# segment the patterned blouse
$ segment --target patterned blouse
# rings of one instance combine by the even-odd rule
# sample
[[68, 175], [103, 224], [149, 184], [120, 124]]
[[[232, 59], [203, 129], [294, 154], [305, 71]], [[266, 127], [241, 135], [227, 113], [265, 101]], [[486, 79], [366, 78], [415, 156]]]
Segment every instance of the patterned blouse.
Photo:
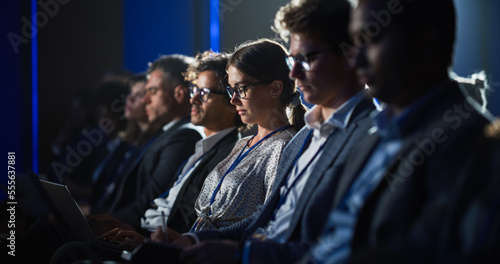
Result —
[[[252, 137], [246, 137], [237, 142], [229, 156], [219, 163], [214, 170], [210, 172], [205, 181], [195, 205], [195, 209], [199, 217], [191, 231], [198, 231], [209, 228], [221, 228], [243, 220], [254, 213], [259, 205], [263, 205], [270, 195], [274, 182], [277, 166], [282, 152], [286, 145], [296, 133], [293, 129], [286, 129], [270, 137], [252, 150], [248, 154], [233, 170], [226, 175], [219, 190], [216, 195], [213, 203], [210, 207], [211, 199], [221, 179], [225, 173], [230, 167], [251, 138]], [[248, 151], [248, 147], [243, 151]]]

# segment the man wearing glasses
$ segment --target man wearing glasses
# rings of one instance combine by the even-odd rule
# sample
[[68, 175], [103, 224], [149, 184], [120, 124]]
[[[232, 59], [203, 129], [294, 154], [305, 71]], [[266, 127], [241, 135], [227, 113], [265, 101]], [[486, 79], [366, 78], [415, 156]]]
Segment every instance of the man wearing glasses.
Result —
[[113, 216], [126, 223], [134, 223], [139, 222], [139, 215], [145, 211], [153, 199], [170, 187], [174, 181], [177, 169], [182, 163], [187, 158], [194, 152], [196, 141], [202, 138], [198, 130], [190, 122], [189, 112], [190, 108], [188, 86], [182, 74], [193, 61], [190, 57], [179, 55], [169, 55], [161, 57], [152, 63], [148, 70], [146, 89], [147, 93], [142, 99], [146, 105], [146, 111], [149, 122], [161, 122], [165, 124], [157, 138], [137, 159], [137, 163], [123, 180], [118, 185], [110, 196], [111, 205], [108, 212]]
[[[286, 59], [290, 69], [290, 77], [295, 79], [306, 101], [316, 105], [305, 115], [306, 125], [292, 140], [285, 149], [278, 168], [274, 191], [265, 207], [260, 214], [247, 221], [214, 231], [209, 230], [185, 235], [202, 242], [185, 249], [180, 258], [187, 263], [235, 263], [239, 260], [243, 263], [293, 263], [301, 257], [320, 234], [326, 221], [333, 197], [332, 188], [336, 184], [344, 162], [353, 144], [365, 135], [371, 125], [369, 114], [374, 108], [373, 104], [363, 96], [364, 84], [358, 83], [355, 70], [348, 65], [348, 60], [340, 48], [341, 43], [351, 43], [348, 31], [348, 24], [352, 7], [346, 0], [306, 0], [299, 3], [295, 1], [283, 7], [276, 16], [275, 26], [284, 37], [291, 37], [290, 54]], [[228, 92], [244, 93], [246, 87], [233, 88]], [[187, 239], [179, 239], [177, 243], [189, 244]]]
[[[236, 141], [241, 139], [237, 129], [244, 126], [236, 112], [235, 107], [231, 105], [225, 89], [227, 82], [225, 75], [225, 68], [227, 61], [227, 55], [209, 52], [199, 55], [196, 61], [190, 65], [185, 75], [185, 79], [189, 82], [189, 91], [191, 107], [191, 123], [203, 127], [205, 138], [196, 142], [195, 153], [185, 160], [177, 171], [173, 180], [173, 185], [165, 190], [155, 199], [150, 199], [151, 207], [128, 217], [135, 220], [128, 223], [147, 230], [151, 232], [161, 225], [163, 218], [168, 219], [167, 224], [171, 227], [182, 232], [189, 230], [197, 216], [193, 208], [197, 197], [206, 176], [218, 163], [230, 153]], [[115, 235], [118, 229], [108, 235]]]
[[[153, 199], [162, 193], [171, 186], [177, 176], [176, 172], [184, 160], [194, 153], [196, 141], [202, 138], [201, 134], [189, 121], [190, 108], [188, 86], [182, 74], [194, 60], [190, 57], [179, 55], [167, 55], [157, 59], [149, 67], [146, 87], [147, 93], [142, 99], [145, 104], [149, 122], [158, 122], [163, 125], [162, 130], [150, 144], [144, 147], [126, 171], [108, 199], [104, 202], [106, 206], [110, 205], [109, 213], [90, 216], [88, 220], [96, 235], [100, 235], [112, 227], [120, 226], [131, 228], [130, 224], [140, 223], [140, 217], [148, 207]], [[50, 256], [54, 248], [68, 241], [73, 241], [69, 231], [54, 225], [48, 226], [44, 222], [39, 231], [33, 232], [33, 237], [26, 240], [31, 242], [24, 247], [28, 250], [24, 255], [33, 260], [25, 262], [36, 263], [46, 262], [38, 255]]]
[[152, 208], [147, 210], [141, 222], [141, 227], [152, 232], [162, 223], [162, 217], [168, 218], [167, 225], [181, 232], [185, 232], [189, 230], [197, 216], [193, 208], [205, 178], [216, 165], [229, 154], [240, 136], [237, 128], [244, 126], [236, 112], [235, 107], [230, 104], [225, 89], [227, 82], [225, 75], [225, 67], [227, 63], [227, 55], [210, 52], [206, 52], [199, 55], [196, 61], [190, 66], [185, 74], [186, 80], [190, 82], [189, 89], [191, 100], [191, 123], [198, 126], [202, 126], [206, 137], [196, 143], [195, 153], [182, 165], [172, 188], [153, 201]]
[[[222, 160], [229, 155], [235, 144], [241, 138], [238, 129], [244, 126], [234, 106], [230, 104], [229, 97], [226, 92], [227, 80], [225, 70], [228, 58], [227, 54], [219, 54], [208, 51], [197, 56], [196, 61], [190, 65], [185, 75], [185, 79], [189, 82], [189, 89], [191, 108], [191, 123], [198, 126], [203, 126], [203, 130], [206, 137], [196, 142], [195, 153], [185, 160], [178, 170], [172, 187], [151, 202], [151, 206], [136, 216], [141, 221], [133, 225], [135, 231], [128, 228], [115, 228], [126, 226], [115, 219], [111, 220], [113, 229], [102, 235], [109, 240], [123, 241], [122, 245], [135, 247], [144, 240], [144, 236], [149, 236], [149, 232], [153, 232], [166, 221], [167, 226], [184, 233], [190, 229], [197, 217], [194, 205], [205, 179], [209, 172]], [[89, 245], [81, 242], [74, 242], [66, 245], [58, 251], [54, 258], [60, 260], [70, 258], [74, 260], [88, 258], [97, 261], [115, 259], [120, 261], [120, 255], [110, 251], [93, 248]], [[88, 251], [88, 255], [79, 253], [82, 248]]]

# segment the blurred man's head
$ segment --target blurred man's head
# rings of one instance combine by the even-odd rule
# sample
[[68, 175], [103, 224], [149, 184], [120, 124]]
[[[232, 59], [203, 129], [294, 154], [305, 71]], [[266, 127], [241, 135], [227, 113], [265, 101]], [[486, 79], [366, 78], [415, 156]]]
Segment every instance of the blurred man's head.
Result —
[[357, 54], [356, 60], [360, 81], [367, 83], [373, 96], [385, 102], [400, 107], [405, 107], [427, 92], [435, 85], [447, 78], [447, 72], [452, 63], [453, 49], [455, 38], [455, 12], [452, 0], [442, 0], [438, 1], [424, 0], [415, 1], [407, 0], [360, 0], [359, 4], [354, 13], [349, 27]]
[[146, 86], [147, 92], [143, 99], [146, 104], [146, 111], [150, 122], [161, 118], [166, 122], [170, 122], [174, 119], [183, 117], [189, 115], [189, 94], [187, 84], [181, 74], [186, 71], [188, 66], [194, 59], [181, 55], [170, 55], [168, 56], [162, 56], [151, 64], [148, 70], [148, 80]]
[[100, 83], [97, 88], [98, 92], [97, 98], [98, 98], [97, 104], [95, 108], [99, 122], [99, 124], [107, 123], [112, 125], [113, 129], [108, 130], [104, 129], [104, 132], [108, 133], [108, 136], [112, 136], [119, 131], [123, 130], [126, 124], [124, 116], [124, 107], [116, 107], [120, 102], [120, 98], [129, 93], [129, 87], [126, 81], [126, 78], [118, 76], [113, 77]]

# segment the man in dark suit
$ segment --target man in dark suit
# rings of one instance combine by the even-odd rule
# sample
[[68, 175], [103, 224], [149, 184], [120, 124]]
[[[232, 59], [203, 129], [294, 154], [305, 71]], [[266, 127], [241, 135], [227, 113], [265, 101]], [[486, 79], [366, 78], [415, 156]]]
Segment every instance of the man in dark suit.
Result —
[[[305, 115], [306, 125], [292, 140], [284, 150], [278, 168], [273, 192], [262, 210], [249, 219], [226, 228], [185, 234], [175, 243], [191, 244], [190, 238], [204, 241], [185, 250], [182, 259], [188, 262], [200, 262], [207, 261], [215, 263], [233, 262], [238, 258], [244, 261], [263, 263], [291, 263], [302, 256], [320, 233], [327, 218], [327, 208], [331, 207], [332, 194], [331, 189], [339, 174], [352, 145], [365, 135], [371, 124], [369, 114], [374, 108], [372, 102], [363, 96], [364, 85], [357, 83], [354, 69], [348, 66], [347, 60], [338, 47], [342, 41], [350, 43], [347, 27], [351, 10], [350, 4], [343, 0], [333, 1], [303, 1], [299, 4], [290, 3], [277, 14], [277, 25], [282, 33], [291, 33], [291, 54], [287, 59], [291, 70], [290, 77], [296, 79], [298, 87], [307, 101], [317, 105]], [[300, 22], [300, 17], [307, 18]]]
[[[456, 221], [473, 196], [480, 190], [476, 185], [492, 174], [486, 161], [491, 150], [484, 134], [484, 129], [488, 121], [461, 92], [456, 82], [449, 79], [448, 71], [451, 65], [455, 35], [455, 15], [453, 0], [427, 1], [360, 0], [351, 20], [350, 31], [354, 40], [356, 52], [355, 60], [360, 80], [369, 86], [371, 95], [387, 104], [380, 113], [374, 116], [375, 129], [354, 148], [336, 187], [332, 210], [322, 236], [302, 261], [306, 263], [344, 263], [348, 261], [364, 263], [419, 263], [450, 262], [442, 252], [456, 246], [458, 234]], [[473, 183], [460, 192], [455, 192], [464, 182]]]
[[[197, 128], [189, 122], [190, 109], [188, 84], [184, 79], [183, 74], [194, 59], [183, 55], [169, 55], [161, 57], [152, 63], [148, 70], [148, 80], [146, 85], [147, 93], [142, 99], [146, 104], [146, 110], [149, 122], [164, 122], [163, 130], [147, 147], [143, 148], [111, 195], [108, 201], [111, 205], [109, 212], [115, 217], [126, 223], [122, 226], [131, 227], [127, 224], [139, 218], [137, 214], [141, 215], [148, 207], [152, 200], [170, 187], [175, 179], [177, 170], [181, 165], [194, 151], [196, 142], [202, 137]], [[72, 239], [71, 230], [63, 229], [59, 226], [42, 223], [33, 227], [25, 239], [27, 254], [35, 257], [43, 255], [50, 255], [56, 247]], [[109, 213], [92, 218], [97, 231], [105, 231], [110, 221]]]
[[[194, 205], [206, 177], [211, 170], [222, 160], [227, 157], [240, 137], [238, 129], [244, 126], [234, 106], [229, 103], [230, 99], [226, 91], [227, 80], [225, 71], [228, 57], [227, 55], [210, 52], [205, 52], [197, 57], [196, 61], [190, 65], [185, 76], [190, 83], [191, 107], [191, 122], [195, 125], [203, 126], [205, 138], [197, 142], [195, 151], [178, 170], [174, 185], [166, 192], [153, 200], [152, 207], [135, 216], [139, 221], [131, 223], [136, 231], [126, 228], [114, 228], [126, 225], [109, 216], [94, 221], [105, 221], [106, 227], [99, 227], [104, 230], [114, 229], [104, 234], [107, 239], [118, 241], [124, 241], [123, 246], [135, 246], [143, 241], [145, 236], [149, 236], [149, 232], [162, 225], [163, 217], [167, 219], [167, 225], [182, 232], [189, 231], [197, 216], [194, 210]], [[90, 258], [95, 261], [110, 259], [120, 260], [120, 254], [107, 250], [98, 249], [82, 242], [73, 242], [61, 247], [52, 260], [56, 262]]]
[[[236, 142], [240, 137], [238, 129], [244, 126], [234, 107], [229, 102], [230, 98], [225, 90], [227, 83], [225, 72], [228, 55], [209, 52], [200, 55], [194, 63], [190, 65], [185, 75], [190, 84], [191, 105], [191, 123], [203, 127], [206, 138], [198, 141], [195, 153], [188, 158], [178, 170], [174, 185], [165, 192], [155, 199], [151, 199], [152, 208], [145, 209], [140, 213], [127, 216], [133, 221], [126, 222], [133, 226], [153, 231], [162, 223], [161, 217], [166, 217], [168, 226], [183, 232], [187, 232], [198, 216], [194, 210], [194, 205], [203, 184], [205, 178], [216, 165], [230, 153]], [[131, 234], [118, 229], [108, 235], [115, 234], [120, 231], [124, 234], [117, 235], [116, 240]], [[111, 227], [124, 226], [116, 221]], [[100, 221], [97, 219], [92, 219], [91, 223]]]
[[[170, 210], [170, 214], [167, 225], [181, 232], [185, 232], [189, 230], [197, 217], [194, 205], [206, 177], [216, 166], [221, 161], [229, 155], [235, 144], [241, 137], [238, 130], [243, 130], [246, 125], [242, 121], [235, 108], [230, 102], [230, 98], [225, 89], [228, 85], [226, 75], [226, 67], [229, 54], [222, 54], [211, 52], [206, 52], [199, 55], [195, 63], [188, 70], [186, 74], [186, 79], [192, 83], [190, 87], [191, 97], [191, 121], [194, 125], [203, 126], [206, 137], [212, 136], [215, 145], [202, 153], [203, 157], [198, 164], [193, 164], [192, 172], [186, 182], [180, 189], [174, 202]], [[199, 144], [209, 145], [201, 141]], [[187, 164], [182, 171], [186, 170]]]
[[201, 137], [200, 133], [189, 121], [190, 106], [188, 86], [182, 75], [193, 59], [182, 55], [170, 55], [161, 57], [151, 64], [148, 70], [148, 80], [146, 86], [147, 93], [142, 99], [146, 104], [146, 111], [150, 122], [160, 119], [165, 123], [163, 130], [149, 147], [136, 160], [136, 164], [117, 187], [115, 195], [111, 195], [112, 201], [109, 211], [113, 216], [125, 222], [132, 223], [138, 219], [137, 215], [141, 215], [149, 205], [153, 199], [169, 188], [175, 180], [177, 170], [184, 160], [188, 158], [194, 151], [195, 144]]

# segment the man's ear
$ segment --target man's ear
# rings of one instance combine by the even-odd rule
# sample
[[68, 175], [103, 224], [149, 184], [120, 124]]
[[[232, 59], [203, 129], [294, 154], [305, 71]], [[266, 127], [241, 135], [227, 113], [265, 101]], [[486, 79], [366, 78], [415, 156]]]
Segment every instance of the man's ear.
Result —
[[174, 97], [177, 102], [178, 103], [180, 104], [187, 100], [189, 94], [188, 91], [187, 87], [186, 87], [183, 85], [177, 85], [174, 90]]
[[279, 97], [283, 91], [283, 82], [280, 80], [274, 80], [271, 84], [271, 97], [274, 98], [279, 98]]

